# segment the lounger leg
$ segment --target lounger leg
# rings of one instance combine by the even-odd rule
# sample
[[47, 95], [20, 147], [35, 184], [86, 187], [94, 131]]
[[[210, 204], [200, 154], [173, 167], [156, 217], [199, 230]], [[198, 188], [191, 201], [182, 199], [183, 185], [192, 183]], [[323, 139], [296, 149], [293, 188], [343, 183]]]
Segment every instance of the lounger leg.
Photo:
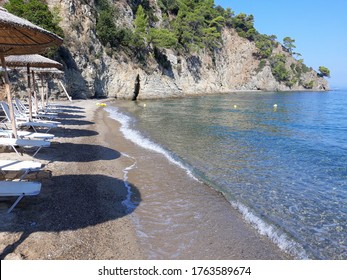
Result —
[[9, 209], [8, 209], [7, 213], [10, 213], [19, 202], [24, 196], [24, 194], [22, 194], [22, 196], [21, 194]]
[[16, 146], [11, 145], [11, 146], [17, 154], [19, 156], [21, 156], [15, 147]]
[[28, 170], [24, 170], [26, 171], [20, 176], [19, 181], [22, 181], [27, 175], [31, 170], [30, 169], [26, 169]]
[[33, 155], [32, 157], [36, 157], [34, 156], [41, 150], [42, 146], [40, 147], [39, 147]]

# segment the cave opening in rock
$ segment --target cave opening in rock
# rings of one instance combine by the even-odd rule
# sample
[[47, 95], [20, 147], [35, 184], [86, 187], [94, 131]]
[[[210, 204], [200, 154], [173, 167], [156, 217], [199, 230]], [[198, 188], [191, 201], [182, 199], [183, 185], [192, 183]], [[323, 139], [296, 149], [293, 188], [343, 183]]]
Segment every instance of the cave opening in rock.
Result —
[[132, 100], [132, 101], [136, 101], [139, 94], [140, 88], [140, 78], [139, 74], [136, 76], [134, 90], [134, 94]]

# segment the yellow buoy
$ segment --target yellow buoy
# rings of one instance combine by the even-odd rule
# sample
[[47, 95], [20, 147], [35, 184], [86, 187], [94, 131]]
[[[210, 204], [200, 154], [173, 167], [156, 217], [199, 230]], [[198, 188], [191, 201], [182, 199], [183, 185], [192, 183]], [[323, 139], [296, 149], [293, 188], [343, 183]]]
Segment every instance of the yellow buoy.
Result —
[[237, 105], [234, 105], [234, 109], [238, 108], [237, 107]]
[[144, 104], [143, 107], [146, 107], [146, 104]]

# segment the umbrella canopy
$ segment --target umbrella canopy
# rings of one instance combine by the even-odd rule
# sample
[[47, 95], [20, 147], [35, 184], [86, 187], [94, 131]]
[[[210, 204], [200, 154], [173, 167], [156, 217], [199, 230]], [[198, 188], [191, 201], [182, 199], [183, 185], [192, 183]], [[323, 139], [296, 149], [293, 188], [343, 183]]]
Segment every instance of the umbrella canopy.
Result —
[[38, 54], [33, 54], [29, 55], [11, 55], [6, 57], [5, 60], [6, 61], [6, 65], [12, 67], [26, 67], [26, 66], [42, 68], [62, 68], [63, 66], [61, 63]]
[[56, 35], [40, 27], [35, 25], [28, 21], [22, 18], [16, 16], [10, 13], [5, 9], [0, 7], [0, 52], [6, 55], [17, 54], [25, 54], [42, 53], [46, 51], [49, 47], [62, 45], [63, 39]]
[[17, 139], [16, 125], [14, 115], [13, 105], [11, 101], [10, 84], [6, 68], [6, 63], [4, 58], [6, 55], [17, 54], [32, 54], [45, 52], [50, 47], [62, 45], [63, 39], [56, 35], [38, 26], [37, 26], [26, 20], [9, 13], [6, 9], [0, 7], [0, 53], [1, 65], [5, 70], [4, 74], [5, 82], [5, 89], [10, 109], [10, 113], [11, 117], [13, 134]]

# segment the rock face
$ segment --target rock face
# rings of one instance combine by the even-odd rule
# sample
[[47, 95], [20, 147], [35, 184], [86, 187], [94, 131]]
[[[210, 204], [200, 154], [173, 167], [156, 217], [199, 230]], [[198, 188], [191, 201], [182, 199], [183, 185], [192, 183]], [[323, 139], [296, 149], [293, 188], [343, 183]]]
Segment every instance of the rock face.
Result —
[[[304, 90], [303, 86], [297, 83], [289, 87], [282, 83], [277, 82], [272, 73], [269, 65], [265, 65], [262, 70], [258, 70], [260, 61], [253, 56], [256, 51], [255, 44], [246, 39], [239, 37], [233, 29], [226, 29], [222, 30], [223, 47], [212, 55], [204, 51], [184, 56], [177, 55], [171, 50], [163, 50], [163, 56], [166, 61], [165, 68], [154, 59], [148, 59], [146, 67], [138, 66], [128, 55], [121, 53], [109, 56], [106, 48], [102, 46], [96, 35], [96, 14], [95, 1], [67, 0], [48, 0], [47, 2], [51, 10], [58, 7], [62, 20], [60, 24], [65, 34], [65, 46], [59, 53], [65, 69], [65, 80], [68, 92], [75, 98], [108, 97], [131, 99], [135, 96], [139, 99], [176, 97], [187, 95], [229, 92], [236, 90]], [[114, 1], [120, 15], [119, 19], [124, 25], [132, 27], [133, 13], [126, 0]], [[310, 70], [302, 76], [303, 84], [311, 82], [313, 90], [329, 89], [325, 79], [318, 77], [316, 71]], [[299, 63], [287, 53], [279, 48], [275, 50], [286, 55], [288, 64]], [[157, 9], [157, 18], [161, 18], [160, 9]], [[151, 1], [152, 5], [156, 5], [156, 1]]]

